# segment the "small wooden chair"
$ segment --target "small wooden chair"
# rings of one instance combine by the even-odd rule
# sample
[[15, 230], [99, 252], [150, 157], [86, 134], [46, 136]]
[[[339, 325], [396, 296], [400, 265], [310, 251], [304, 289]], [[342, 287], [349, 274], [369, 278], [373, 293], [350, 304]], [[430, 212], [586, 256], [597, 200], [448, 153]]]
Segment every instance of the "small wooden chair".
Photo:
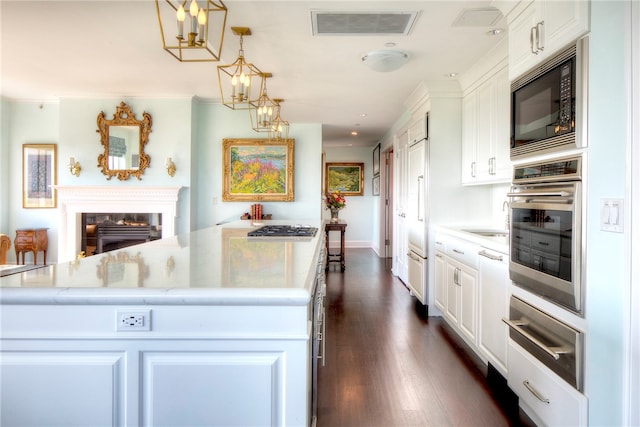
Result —
[[8, 236], [4, 234], [0, 234], [0, 265], [4, 265], [7, 263], [6, 260], [6, 254], [9, 249], [11, 245], [11, 241], [9, 237]]

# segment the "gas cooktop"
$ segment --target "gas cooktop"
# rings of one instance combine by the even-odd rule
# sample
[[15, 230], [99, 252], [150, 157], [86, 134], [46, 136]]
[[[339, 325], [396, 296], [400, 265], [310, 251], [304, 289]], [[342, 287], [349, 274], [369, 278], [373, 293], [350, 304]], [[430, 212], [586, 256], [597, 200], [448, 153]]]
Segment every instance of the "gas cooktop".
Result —
[[247, 232], [247, 236], [252, 237], [314, 237], [317, 231], [317, 227], [312, 227], [305, 225], [267, 225], [260, 228]]

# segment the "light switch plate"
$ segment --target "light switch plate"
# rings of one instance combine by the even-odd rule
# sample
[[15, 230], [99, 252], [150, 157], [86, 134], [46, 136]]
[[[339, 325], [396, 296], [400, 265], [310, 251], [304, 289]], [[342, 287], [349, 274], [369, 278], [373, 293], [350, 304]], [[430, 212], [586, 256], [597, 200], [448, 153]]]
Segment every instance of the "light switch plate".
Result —
[[600, 218], [601, 230], [621, 233], [623, 232], [624, 216], [624, 203], [623, 199], [601, 199], [600, 214]]

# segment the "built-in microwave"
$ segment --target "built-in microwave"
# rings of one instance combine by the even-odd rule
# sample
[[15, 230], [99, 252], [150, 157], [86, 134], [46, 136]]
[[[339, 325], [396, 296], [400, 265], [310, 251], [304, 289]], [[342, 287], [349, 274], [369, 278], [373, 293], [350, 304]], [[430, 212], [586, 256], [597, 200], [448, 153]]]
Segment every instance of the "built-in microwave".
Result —
[[582, 86], [586, 72], [582, 67], [587, 45], [586, 39], [581, 39], [575, 44], [533, 69], [528, 73], [512, 82], [511, 87], [511, 139], [510, 156], [512, 160], [524, 158], [539, 154], [559, 151], [578, 147], [579, 126], [582, 121], [584, 91]]

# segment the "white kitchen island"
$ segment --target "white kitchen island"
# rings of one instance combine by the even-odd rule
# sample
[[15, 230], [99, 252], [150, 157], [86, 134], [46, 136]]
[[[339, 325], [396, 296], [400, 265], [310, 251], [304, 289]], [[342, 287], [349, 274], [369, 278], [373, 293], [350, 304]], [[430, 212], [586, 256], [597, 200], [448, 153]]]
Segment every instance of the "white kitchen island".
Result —
[[0, 364], [0, 426], [46, 426], [305, 426], [311, 424], [312, 344], [314, 294], [322, 283], [324, 236], [321, 221], [264, 221], [273, 224], [304, 224], [319, 229], [314, 238], [248, 238], [245, 233], [254, 227], [250, 221], [238, 221], [207, 229], [0, 278], [1, 353]]

